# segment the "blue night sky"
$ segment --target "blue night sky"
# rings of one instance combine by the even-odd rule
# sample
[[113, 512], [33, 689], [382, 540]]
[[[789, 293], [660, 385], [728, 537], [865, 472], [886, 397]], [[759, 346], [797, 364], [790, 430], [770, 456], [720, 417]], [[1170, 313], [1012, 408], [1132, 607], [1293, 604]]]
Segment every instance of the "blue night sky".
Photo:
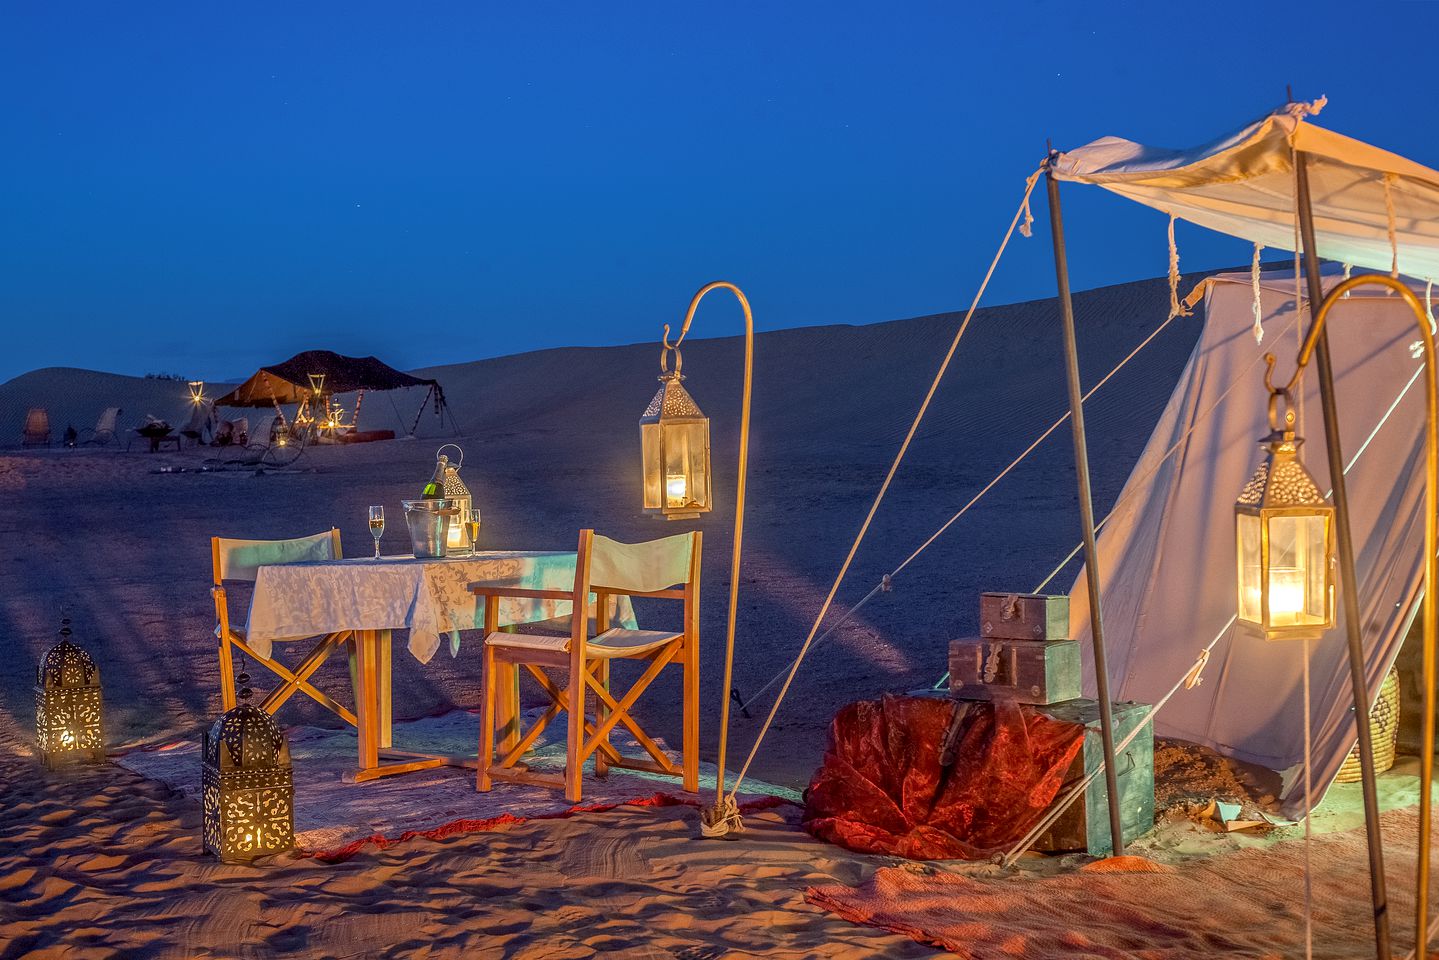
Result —
[[[1279, 104], [1288, 82], [1299, 99], [1331, 98], [1320, 123], [1439, 167], [1439, 126], [1416, 123], [1432, 105], [1438, 2], [1373, 3], [1365, 14], [1396, 18], [1387, 52], [1371, 32], [1346, 51], [1352, 4], [798, 3], [69, 3], [8, 1], [0, 15], [0, 313], [7, 332], [0, 379], [49, 364], [225, 379], [312, 346], [380, 356], [403, 368], [564, 345], [654, 340], [704, 280], [732, 279], [748, 290], [761, 328], [879, 321], [965, 307], [1049, 138], [1062, 148], [1112, 133], [1171, 147], [1202, 143]], [[1165, 219], [1094, 190], [1068, 188], [1065, 200], [1077, 289], [1163, 274]], [[1052, 295], [1053, 282], [1046, 229], [1013, 245], [991, 288], [991, 304]], [[1247, 246], [1181, 225], [1184, 270], [1246, 263]], [[737, 333], [734, 306], [706, 306], [696, 336]]]

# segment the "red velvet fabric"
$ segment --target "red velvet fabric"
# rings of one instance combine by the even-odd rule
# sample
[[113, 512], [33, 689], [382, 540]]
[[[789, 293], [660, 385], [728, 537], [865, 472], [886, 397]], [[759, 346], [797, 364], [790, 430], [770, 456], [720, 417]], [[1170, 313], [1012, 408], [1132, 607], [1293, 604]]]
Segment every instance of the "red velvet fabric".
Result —
[[[841, 709], [833, 719], [823, 764], [812, 779], [806, 797], [804, 828], [815, 836], [856, 851], [888, 854], [914, 859], [982, 859], [1015, 843], [1034, 825], [1055, 798], [1083, 742], [1082, 726], [1052, 719], [1027, 706], [1008, 701], [976, 703], [936, 698], [885, 695], [882, 699], [852, 703]], [[957, 756], [948, 771], [940, 767], [941, 743], [954, 712], [961, 711]]]

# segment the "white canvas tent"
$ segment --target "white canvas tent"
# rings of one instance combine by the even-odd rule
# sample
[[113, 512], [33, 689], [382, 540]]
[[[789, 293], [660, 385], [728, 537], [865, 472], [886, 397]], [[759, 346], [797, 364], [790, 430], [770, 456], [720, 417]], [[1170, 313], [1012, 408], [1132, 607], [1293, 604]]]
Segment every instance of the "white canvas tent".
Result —
[[[1262, 456], [1257, 440], [1268, 432], [1263, 354], [1271, 350], [1281, 357], [1277, 375], [1288, 377], [1299, 342], [1296, 315], [1294, 274], [1266, 274], [1260, 286], [1265, 341], [1261, 347], [1252, 334], [1254, 297], [1249, 273], [1219, 275], [1205, 283], [1204, 331], [1098, 542], [1112, 695], [1151, 704], [1191, 667], [1199, 650], [1221, 632], [1200, 686], [1178, 694], [1156, 718], [1156, 732], [1211, 746], [1225, 754], [1293, 774], [1303, 760], [1302, 647], [1298, 642], [1267, 642], [1236, 629], [1234, 502]], [[1423, 384], [1409, 346], [1417, 337], [1409, 308], [1396, 296], [1358, 292], [1337, 307], [1330, 328], [1346, 455], [1367, 659], [1368, 688], [1374, 692], [1396, 656], [1419, 597], [1423, 535]], [[1337, 627], [1311, 646], [1315, 803], [1354, 743], [1355, 731], [1342, 613]], [[1322, 488], [1329, 486], [1315, 380], [1303, 381], [1301, 434], [1314, 439], [1301, 454]], [[1072, 593], [1072, 633], [1090, 650], [1088, 602], [1082, 571]], [[1295, 816], [1304, 809], [1301, 777], [1285, 777], [1284, 807]], [[1086, 664], [1089, 696], [1093, 689], [1092, 664]]]

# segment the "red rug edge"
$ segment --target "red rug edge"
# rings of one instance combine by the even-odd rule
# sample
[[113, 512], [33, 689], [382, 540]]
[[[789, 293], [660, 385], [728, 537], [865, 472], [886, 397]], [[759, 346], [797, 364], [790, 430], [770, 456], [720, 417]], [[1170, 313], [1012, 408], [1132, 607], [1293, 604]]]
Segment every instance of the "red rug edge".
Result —
[[[479, 819], [458, 819], [430, 829], [406, 831], [395, 837], [376, 834], [356, 840], [339, 847], [322, 850], [297, 850], [295, 854], [298, 858], [314, 859], [327, 863], [344, 862], [369, 846], [380, 850], [415, 839], [437, 840], [464, 834], [492, 831], [502, 826], [518, 824], [533, 820], [564, 819], [582, 813], [609, 811], [624, 806], [648, 807], [686, 806], [700, 808], [701, 800], [681, 797], [656, 791], [653, 795], [610, 802], [578, 805], [552, 813], [521, 817], [506, 813], [495, 817]], [[740, 812], [747, 814], [786, 805], [800, 806], [785, 798], [766, 796], [739, 804]]]

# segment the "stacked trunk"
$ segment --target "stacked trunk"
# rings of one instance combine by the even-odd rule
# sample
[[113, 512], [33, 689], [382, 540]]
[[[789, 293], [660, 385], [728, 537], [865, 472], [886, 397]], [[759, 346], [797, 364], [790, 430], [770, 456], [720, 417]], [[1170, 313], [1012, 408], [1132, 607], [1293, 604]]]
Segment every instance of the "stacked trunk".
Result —
[[[987, 593], [980, 595], [980, 637], [951, 640], [949, 656], [951, 697], [973, 701], [1013, 700], [1047, 716], [1085, 727], [1084, 746], [1066, 777], [1066, 788], [1102, 763], [1097, 701], [1081, 698], [1081, 663], [1079, 641], [1069, 639], [1068, 597], [1059, 596]], [[1154, 824], [1153, 727], [1148, 723], [1116, 759], [1125, 843], [1145, 833]], [[1083, 849], [1100, 856], [1112, 852], [1104, 776], [1094, 778], [1082, 797], [1039, 839], [1035, 849], [1051, 852]], [[1143, 721], [1148, 709], [1140, 703], [1114, 704], [1117, 742]]]

